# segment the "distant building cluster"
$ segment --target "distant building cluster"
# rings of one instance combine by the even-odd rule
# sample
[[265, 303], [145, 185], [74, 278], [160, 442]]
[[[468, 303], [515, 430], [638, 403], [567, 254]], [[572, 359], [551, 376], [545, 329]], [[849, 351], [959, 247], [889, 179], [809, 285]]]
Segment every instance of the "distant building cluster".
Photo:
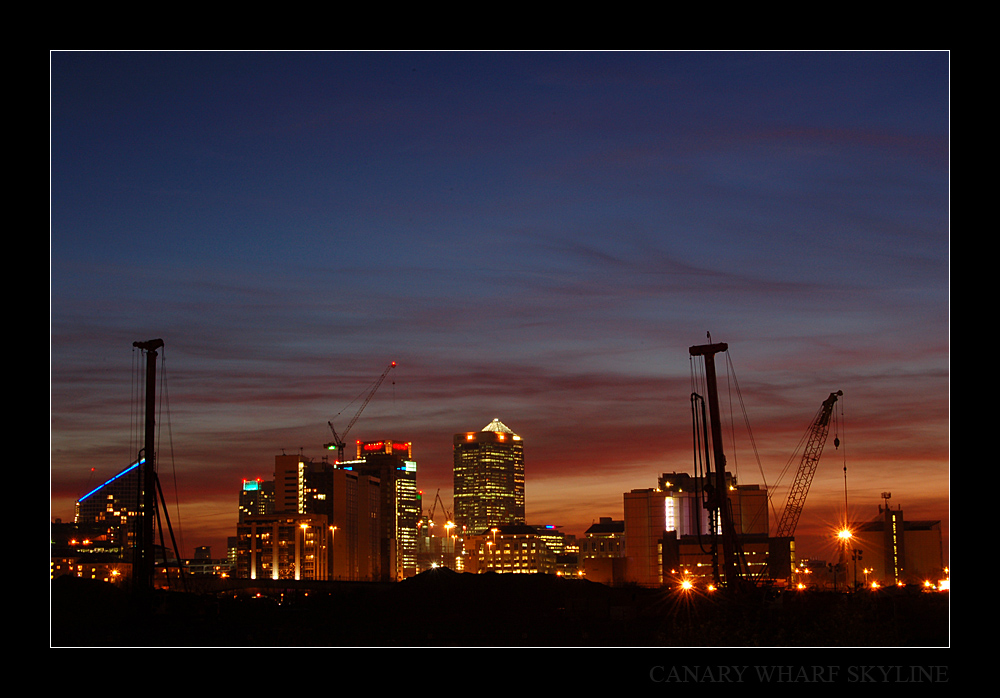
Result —
[[[209, 549], [200, 549], [194, 559], [182, 561], [188, 574], [250, 580], [396, 582], [439, 566], [467, 573], [558, 574], [614, 585], [668, 586], [683, 582], [712, 587], [726, 561], [718, 541], [723, 532], [707, 504], [713, 482], [684, 472], [661, 473], [655, 486], [623, 493], [623, 517], [599, 517], [579, 540], [564, 534], [556, 524], [528, 525], [525, 519], [525, 441], [497, 418], [481, 429], [453, 435], [453, 511], [446, 508], [439, 495], [425, 509], [410, 441], [358, 441], [351, 460], [312, 459], [301, 455], [275, 455], [272, 477], [244, 479], [239, 492], [235, 535], [229, 538], [226, 558], [213, 560]], [[728, 504], [732, 513], [733, 551], [745, 576], [781, 586], [850, 587], [908, 583], [941, 576], [942, 558], [940, 521], [903, 521], [901, 509], [881, 508], [875, 520], [851, 524], [853, 538], [839, 549], [837, 561], [825, 565], [797, 558], [794, 537], [770, 537], [768, 490], [755, 484], [740, 484], [727, 472]], [[116, 582], [128, 577], [139, 500], [141, 468], [137, 462], [79, 499], [74, 523], [53, 525], [52, 577], [64, 574]]]

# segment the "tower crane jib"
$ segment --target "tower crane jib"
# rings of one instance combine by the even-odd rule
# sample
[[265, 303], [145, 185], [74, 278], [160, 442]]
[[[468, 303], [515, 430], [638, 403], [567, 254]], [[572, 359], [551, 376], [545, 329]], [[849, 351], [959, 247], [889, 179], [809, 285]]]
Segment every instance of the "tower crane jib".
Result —
[[793, 536], [828, 435], [832, 413], [838, 397], [842, 396], [843, 392], [838, 390], [830, 395], [823, 403], [808, 431], [808, 438], [799, 467], [792, 485], [789, 491], [785, 506], [779, 521], [775, 537], [789, 537]]
[[360, 407], [345, 429], [342, 434], [338, 434], [331, 421], [328, 421], [328, 425], [333, 435], [333, 442], [325, 444], [325, 448], [329, 450], [337, 449], [337, 458], [339, 462], [344, 462], [345, 457], [346, 437], [390, 371], [397, 366], [394, 360], [386, 368], [377, 380]]

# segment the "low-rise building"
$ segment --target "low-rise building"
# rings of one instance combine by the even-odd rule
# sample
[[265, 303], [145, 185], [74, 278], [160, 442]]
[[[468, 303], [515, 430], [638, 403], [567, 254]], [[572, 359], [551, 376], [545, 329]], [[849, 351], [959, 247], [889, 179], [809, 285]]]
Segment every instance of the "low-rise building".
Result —
[[556, 570], [556, 555], [548, 546], [535, 527], [526, 525], [506, 525], [496, 527], [465, 537], [463, 564], [464, 571], [474, 573], [483, 573], [489, 571], [501, 573], [533, 573], [554, 574]]

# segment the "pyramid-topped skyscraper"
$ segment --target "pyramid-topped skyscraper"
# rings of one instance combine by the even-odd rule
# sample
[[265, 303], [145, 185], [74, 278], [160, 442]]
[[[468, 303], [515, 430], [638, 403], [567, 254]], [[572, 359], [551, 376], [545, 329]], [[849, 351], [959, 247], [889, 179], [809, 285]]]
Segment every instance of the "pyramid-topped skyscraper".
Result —
[[494, 419], [480, 431], [455, 434], [453, 439], [454, 459], [454, 500], [456, 525], [470, 533], [481, 532], [495, 526], [525, 523], [524, 476], [523, 439], [498, 419]]

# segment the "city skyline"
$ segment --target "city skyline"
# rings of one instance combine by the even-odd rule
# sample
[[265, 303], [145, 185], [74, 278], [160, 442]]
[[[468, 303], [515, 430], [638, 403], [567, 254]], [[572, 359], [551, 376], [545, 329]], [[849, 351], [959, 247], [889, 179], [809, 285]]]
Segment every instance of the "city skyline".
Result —
[[[52, 516], [71, 521], [75, 500], [133, 460], [131, 343], [159, 336], [167, 382], [158, 463], [184, 553], [209, 544], [218, 558], [235, 529], [242, 478], [268, 477], [281, 451], [320, 458], [330, 437], [327, 421], [343, 429], [386, 363], [398, 362], [345, 440], [410, 440], [427, 509], [438, 489], [451, 506], [452, 436], [499, 419], [525, 439], [525, 510], [528, 524], [555, 524], [578, 536], [600, 517], [621, 518], [623, 493], [652, 486], [663, 472], [691, 471], [690, 345], [727, 341], [761, 463], [744, 439], [728, 461], [741, 483], [770, 485], [784, 467], [824, 398], [839, 389], [844, 419], [839, 450], [827, 444], [799, 525], [800, 554], [823, 557], [825, 534], [844, 518], [845, 498], [851, 520], [873, 519], [885, 490], [910, 519], [942, 519], [947, 547], [949, 488], [949, 55], [942, 52], [743, 53], [243, 52], [56, 52], [51, 54], [50, 473]], [[723, 399], [743, 426], [731, 375]]]

